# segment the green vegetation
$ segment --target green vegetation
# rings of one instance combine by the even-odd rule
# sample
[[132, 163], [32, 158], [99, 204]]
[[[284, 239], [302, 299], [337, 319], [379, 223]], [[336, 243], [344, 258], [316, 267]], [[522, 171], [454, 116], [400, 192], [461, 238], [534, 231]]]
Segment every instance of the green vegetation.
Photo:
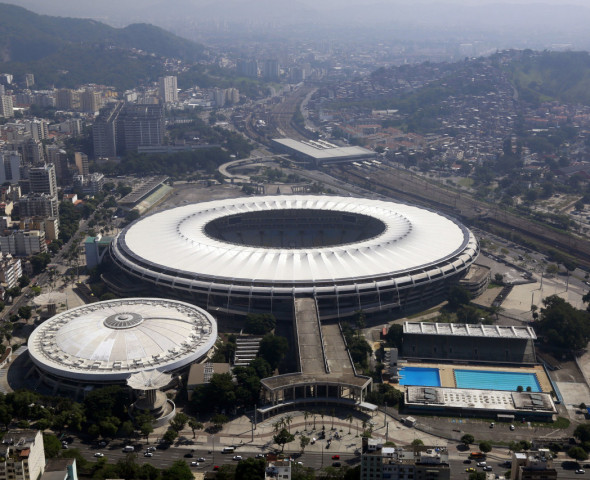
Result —
[[295, 438], [293, 434], [289, 433], [289, 432], [286, 428], [282, 428], [274, 437], [273, 435], [273, 442], [280, 446], [281, 448], [281, 452], [283, 452], [285, 444], [294, 441]]
[[276, 325], [276, 318], [271, 314], [247, 314], [246, 321], [244, 327], [244, 332], [249, 334], [258, 335], [264, 335], [273, 331]]
[[136, 24], [118, 29], [93, 20], [56, 17], [38, 15], [14, 5], [0, 4], [0, 46], [5, 62], [0, 64], [0, 70], [9, 71], [17, 76], [34, 72], [37, 85], [43, 87], [54, 85], [58, 87], [73, 87], [86, 83], [95, 83], [112, 85], [120, 89], [136, 87], [138, 80], [156, 80], [164, 71], [162, 60], [157, 57], [173, 57], [193, 61], [202, 58], [203, 46], [179, 37], [152, 25]]
[[578, 310], [557, 295], [553, 295], [544, 299], [543, 303], [545, 307], [541, 309], [540, 319], [535, 324], [535, 329], [542, 340], [546, 348], [556, 349], [565, 351], [572, 352], [585, 348], [590, 338], [590, 312], [583, 310]]
[[507, 68], [522, 99], [536, 105], [543, 101], [558, 100], [565, 102], [589, 104], [590, 100], [590, 55], [586, 52], [534, 52], [525, 50], [519, 58], [511, 62]]

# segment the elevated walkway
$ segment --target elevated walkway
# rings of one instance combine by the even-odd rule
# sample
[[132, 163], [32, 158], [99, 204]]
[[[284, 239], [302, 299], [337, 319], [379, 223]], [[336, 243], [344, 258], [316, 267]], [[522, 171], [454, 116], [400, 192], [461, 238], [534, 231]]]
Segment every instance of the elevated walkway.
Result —
[[363, 401], [372, 383], [372, 378], [357, 374], [347, 348], [341, 328], [338, 324], [321, 325], [317, 305], [314, 297], [296, 298], [294, 305], [294, 325], [299, 372], [292, 373], [261, 379], [265, 404], [260, 406], [256, 411], [264, 417], [299, 404], [318, 404], [347, 405], [358, 408], [373, 410], [377, 407]]

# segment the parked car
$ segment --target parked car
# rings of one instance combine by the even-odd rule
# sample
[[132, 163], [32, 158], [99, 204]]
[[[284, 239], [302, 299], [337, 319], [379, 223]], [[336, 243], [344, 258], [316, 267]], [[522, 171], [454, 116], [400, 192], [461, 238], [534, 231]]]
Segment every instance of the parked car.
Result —
[[191, 467], [195, 467], [199, 466], [199, 462], [193, 461], [192, 461], [190, 465]]
[[337, 460], [340, 459], [340, 456], [338, 455], [334, 455], [330, 458], [333, 460]]
[[240, 455], [234, 455], [232, 459], [236, 461], [240, 461], [242, 460], [242, 456]]
[[151, 452], [146, 451], [144, 454], [144, 457], [153, 457], [153, 453]]
[[94, 454], [94, 457], [100, 458], [104, 457], [104, 454], [100, 452], [98, 452]]

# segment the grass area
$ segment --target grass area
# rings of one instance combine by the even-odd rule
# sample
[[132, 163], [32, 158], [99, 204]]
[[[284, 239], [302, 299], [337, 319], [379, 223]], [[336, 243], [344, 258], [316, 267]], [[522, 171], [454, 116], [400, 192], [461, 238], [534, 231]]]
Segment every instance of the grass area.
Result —
[[458, 184], [466, 188], [471, 188], [472, 184], [473, 186], [474, 180], [471, 178], [467, 177], [465, 178], [461, 178], [458, 182]]
[[571, 424], [570, 420], [564, 417], [558, 417], [555, 422], [531, 422], [531, 425], [538, 427], [550, 428], [565, 429], [569, 428], [570, 424]]
[[441, 307], [434, 307], [434, 308], [424, 311], [419, 312], [408, 316], [405, 318], [412, 319], [419, 318], [426, 315], [434, 313], [440, 312]]

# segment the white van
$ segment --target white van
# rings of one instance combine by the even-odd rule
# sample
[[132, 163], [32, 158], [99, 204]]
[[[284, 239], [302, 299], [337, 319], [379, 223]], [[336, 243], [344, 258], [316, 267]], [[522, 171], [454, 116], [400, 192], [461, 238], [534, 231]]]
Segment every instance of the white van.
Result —
[[227, 453], [232, 453], [236, 450], [235, 449], [234, 447], [225, 447], [222, 449], [222, 453], [226, 454]]
[[134, 452], [135, 450], [133, 446], [128, 446], [130, 445], [123, 447], [123, 452]]

